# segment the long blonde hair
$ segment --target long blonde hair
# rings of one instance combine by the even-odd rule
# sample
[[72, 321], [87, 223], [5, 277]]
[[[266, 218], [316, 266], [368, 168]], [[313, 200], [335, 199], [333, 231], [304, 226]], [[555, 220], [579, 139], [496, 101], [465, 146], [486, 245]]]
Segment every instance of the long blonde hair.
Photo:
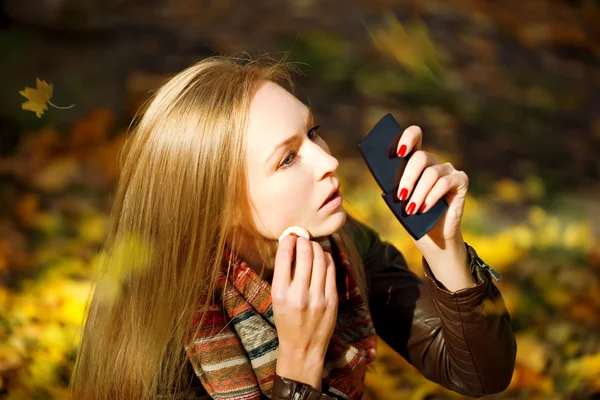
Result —
[[[251, 218], [245, 171], [244, 133], [250, 103], [260, 80], [269, 80], [293, 88], [290, 63], [265, 57], [257, 59], [216, 56], [205, 59], [175, 75], [155, 91], [136, 116], [119, 160], [120, 174], [105, 240], [99, 260], [97, 284], [86, 314], [80, 345], [71, 381], [74, 399], [136, 399], [171, 398], [180, 392], [180, 379], [187, 360], [183, 352], [193, 316], [198, 310], [206, 309], [214, 292], [227, 238], [238, 221], [244, 221], [246, 229], [255, 234], [257, 250], [264, 256], [275, 254], [277, 242], [261, 238]], [[362, 293], [366, 296], [363, 264], [345, 226], [340, 233]]]

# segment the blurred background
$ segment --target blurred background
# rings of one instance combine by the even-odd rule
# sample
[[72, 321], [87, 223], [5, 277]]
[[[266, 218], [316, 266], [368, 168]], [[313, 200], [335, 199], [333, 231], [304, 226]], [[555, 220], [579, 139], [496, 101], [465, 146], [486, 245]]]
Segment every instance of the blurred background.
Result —
[[[287, 56], [304, 72], [297, 80], [296, 95], [312, 107], [323, 126], [319, 132], [339, 159], [346, 211], [373, 227], [402, 251], [414, 271], [422, 277], [420, 255], [381, 198], [381, 192], [362, 161], [356, 145], [369, 128], [388, 111], [405, 127], [419, 124], [424, 132], [424, 148], [468, 174], [471, 183], [462, 228], [466, 241], [505, 278], [498, 284], [511, 315], [518, 346], [517, 364], [509, 389], [489, 399], [600, 399], [600, 1], [583, 0], [455, 0], [451, 2], [423, 0], [302, 0], [238, 2], [223, 0], [0, 0], [0, 399], [65, 399], [80, 328], [118, 174], [116, 161], [129, 123], [146, 96], [168, 77], [212, 53]], [[464, 399], [429, 381], [380, 341], [378, 348], [377, 373], [366, 376], [370, 399]], [[494, 304], [485, 304], [481, 312], [495, 312]], [[33, 109], [21, 108], [29, 99]]]

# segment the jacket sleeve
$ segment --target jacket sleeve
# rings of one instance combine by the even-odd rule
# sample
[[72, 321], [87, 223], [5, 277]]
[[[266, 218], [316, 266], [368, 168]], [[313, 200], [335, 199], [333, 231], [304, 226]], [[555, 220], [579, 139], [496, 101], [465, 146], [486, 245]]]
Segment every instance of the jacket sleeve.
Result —
[[271, 399], [274, 400], [286, 400], [290, 399], [307, 400], [334, 400], [335, 398], [314, 389], [310, 385], [289, 379], [280, 376], [276, 374], [274, 380]]
[[[501, 392], [506, 389], [512, 378], [516, 354], [516, 343], [511, 327], [509, 314], [499, 291], [492, 282], [488, 271], [476, 269], [473, 273], [476, 285], [452, 293], [435, 279], [426, 261], [422, 259], [426, 279], [422, 280], [409, 270], [402, 254], [390, 243], [381, 241], [378, 234], [371, 228], [348, 215], [347, 220], [364, 263], [369, 291], [369, 306], [375, 329], [379, 337], [420, 371], [426, 378], [460, 394], [475, 397]], [[483, 303], [488, 300], [495, 302], [497, 313], [481, 313]]]

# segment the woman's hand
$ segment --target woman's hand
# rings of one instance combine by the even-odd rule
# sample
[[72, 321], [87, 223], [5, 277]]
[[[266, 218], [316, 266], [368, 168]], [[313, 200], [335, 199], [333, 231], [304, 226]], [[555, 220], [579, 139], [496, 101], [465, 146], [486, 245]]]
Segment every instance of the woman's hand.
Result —
[[[448, 210], [428, 233], [416, 242], [417, 246], [427, 246], [428, 242], [433, 242], [445, 249], [444, 243], [462, 243], [462, 236], [460, 228], [469, 182], [467, 174], [463, 171], [456, 170], [450, 162], [440, 164], [435, 155], [421, 150], [423, 134], [419, 126], [411, 126], [403, 132], [399, 141], [397, 151], [398, 155], [403, 157], [412, 152], [414, 153], [409, 160], [400, 181], [398, 191], [398, 199], [403, 200], [410, 199], [405, 207], [408, 214], [425, 213], [443, 197], [448, 204]], [[415, 183], [420, 176], [420, 180], [415, 188]]]
[[456, 170], [451, 163], [440, 164], [435, 155], [421, 150], [422, 140], [422, 130], [416, 126], [411, 126], [403, 132], [398, 144], [397, 153], [402, 157], [414, 151], [406, 166], [399, 183], [398, 196], [401, 200], [408, 200], [406, 210], [408, 214], [421, 213], [426, 212], [443, 197], [448, 205], [448, 209], [430, 231], [418, 240], [413, 240], [416, 246], [428, 263], [435, 277], [449, 290], [453, 292], [475, 285], [475, 280], [471, 274], [467, 253], [460, 227], [469, 183], [468, 175], [464, 172]]
[[[328, 345], [336, 324], [338, 301], [334, 263], [331, 255], [323, 250], [319, 243], [291, 234], [283, 239], [277, 251], [271, 292], [274, 317], [279, 341], [278, 358], [276, 369], [278, 375], [309, 384], [320, 390], [324, 360]], [[296, 264], [294, 272], [291, 268], [295, 249], [296, 251]]]

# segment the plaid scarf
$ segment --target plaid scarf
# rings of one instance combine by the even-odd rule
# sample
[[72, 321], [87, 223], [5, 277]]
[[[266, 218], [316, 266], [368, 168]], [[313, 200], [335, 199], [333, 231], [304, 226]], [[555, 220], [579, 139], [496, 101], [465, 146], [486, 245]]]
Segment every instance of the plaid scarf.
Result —
[[[242, 260], [226, 248], [222, 271], [217, 288], [223, 289], [222, 296], [211, 303], [203, 324], [199, 327], [200, 309], [193, 320], [190, 337], [185, 348], [195, 372], [210, 396], [216, 399], [253, 399], [270, 398], [276, 369], [278, 338], [272, 310], [271, 285], [259, 276]], [[336, 264], [336, 277], [339, 304], [336, 325], [327, 350], [323, 371], [322, 392], [332, 396], [352, 400], [361, 399], [364, 391], [364, 380], [367, 365], [375, 359], [377, 338], [367, 306], [350, 271], [349, 264], [338, 233], [317, 240], [324, 250], [332, 254]], [[227, 267], [230, 259], [233, 267], [227, 280]]]

